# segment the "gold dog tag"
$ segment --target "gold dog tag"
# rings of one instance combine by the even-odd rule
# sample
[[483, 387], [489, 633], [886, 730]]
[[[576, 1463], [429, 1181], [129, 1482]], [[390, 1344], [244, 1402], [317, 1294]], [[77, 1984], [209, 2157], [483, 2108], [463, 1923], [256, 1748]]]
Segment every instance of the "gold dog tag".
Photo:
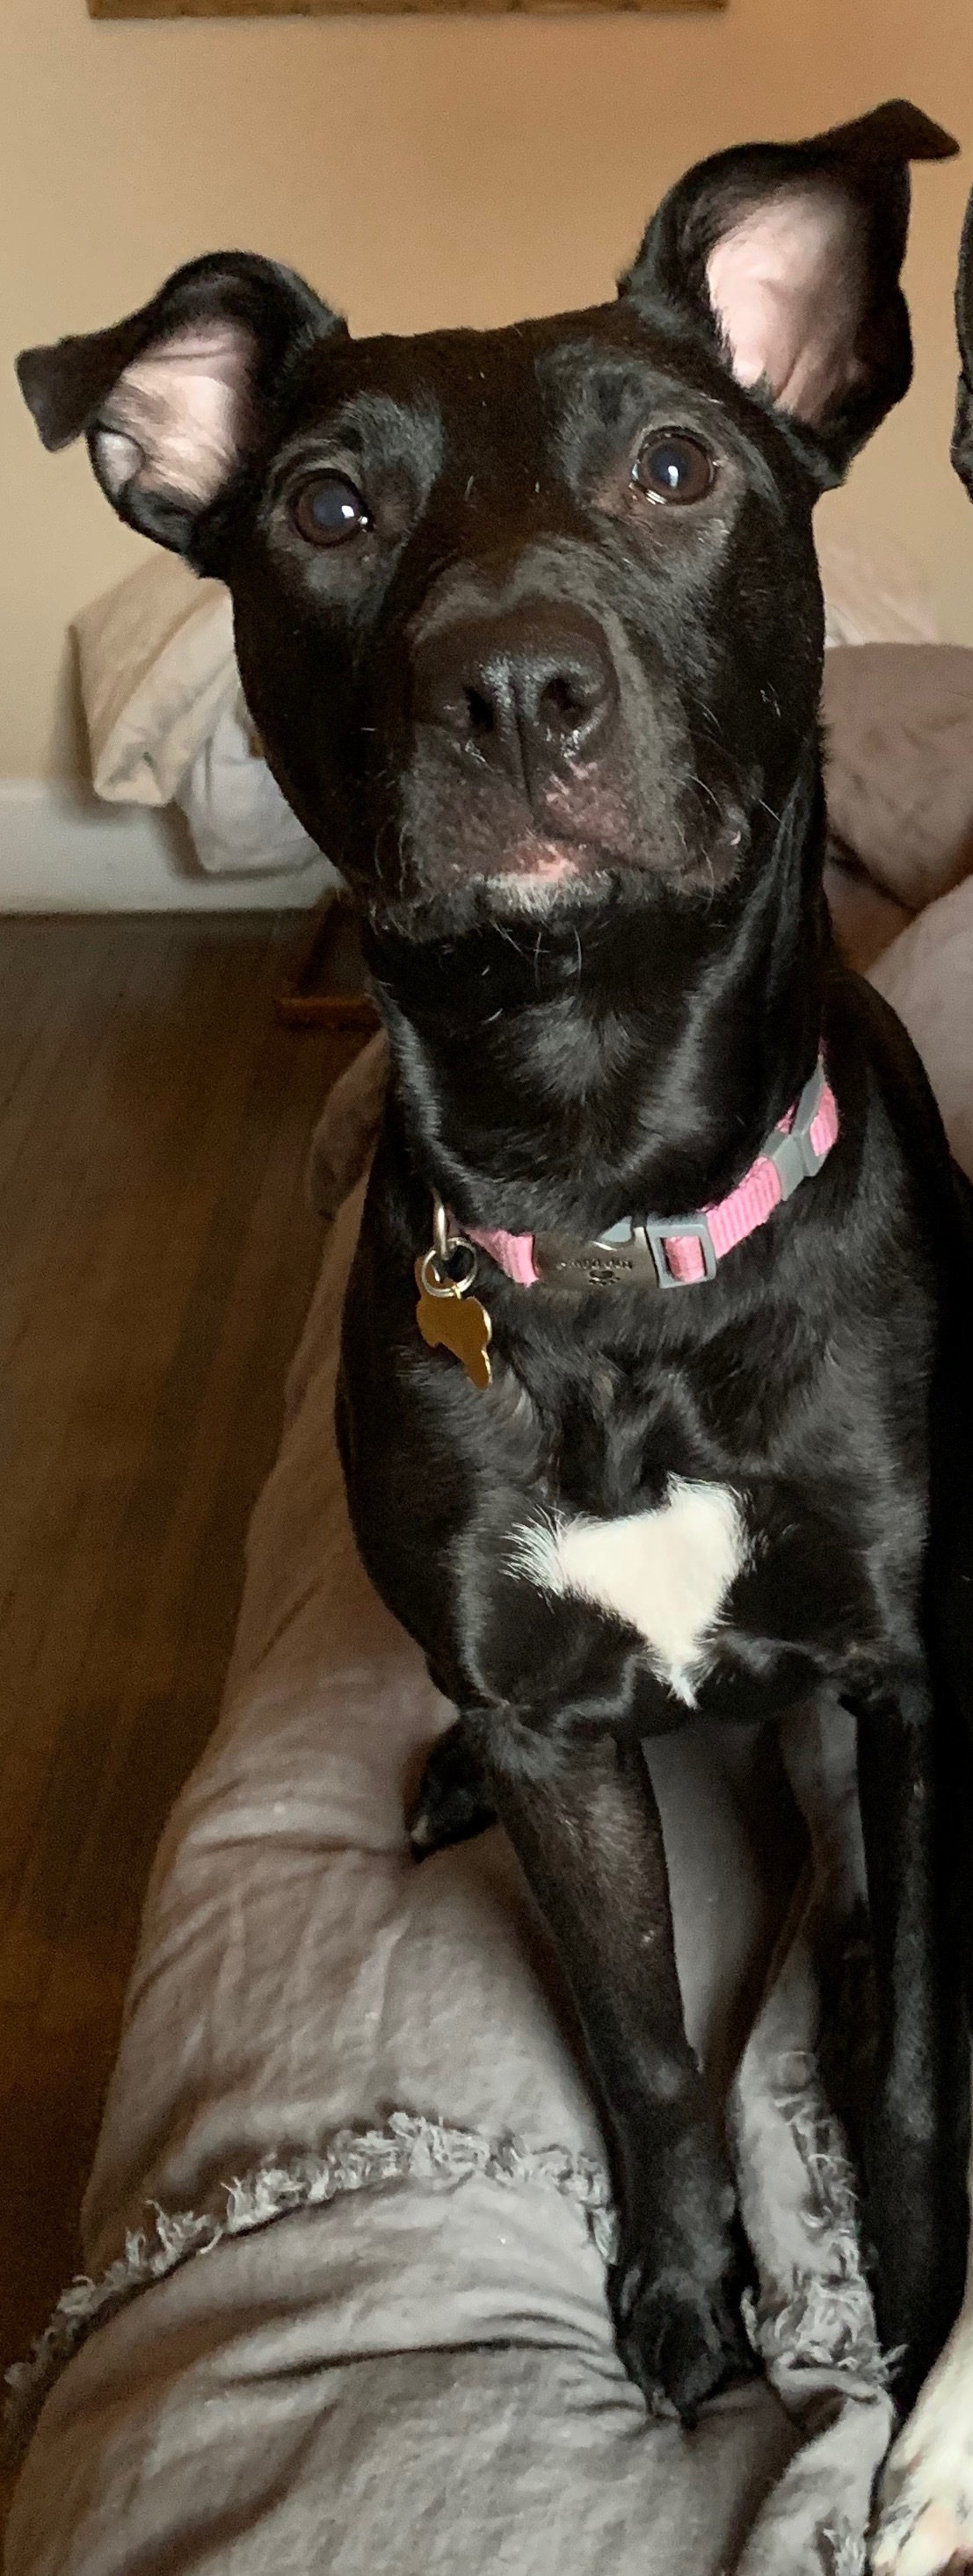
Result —
[[489, 1349], [492, 1330], [490, 1316], [480, 1301], [443, 1275], [432, 1252], [415, 1262], [415, 1275], [420, 1294], [415, 1316], [422, 1337], [430, 1349], [443, 1347], [460, 1360], [470, 1381], [482, 1391], [491, 1385], [492, 1371]]

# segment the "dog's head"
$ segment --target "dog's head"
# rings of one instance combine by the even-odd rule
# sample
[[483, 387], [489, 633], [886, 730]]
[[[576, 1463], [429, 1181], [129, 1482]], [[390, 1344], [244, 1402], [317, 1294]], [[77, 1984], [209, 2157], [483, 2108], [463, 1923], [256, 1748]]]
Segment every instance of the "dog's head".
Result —
[[24, 355], [19, 379], [46, 446], [58, 448], [85, 433], [98, 481], [122, 518], [231, 586], [243, 686], [273, 769], [299, 817], [379, 917], [434, 927], [590, 895], [610, 879], [707, 891], [738, 876], [783, 798], [815, 724], [823, 634], [810, 508], [909, 384], [912, 348], [899, 275], [906, 240], [910, 158], [941, 158], [956, 146], [917, 110], [901, 102], [804, 144], [733, 149], [695, 168], [664, 200], [612, 305], [502, 329], [361, 340], [291, 272], [257, 257], [216, 254], [181, 269], [143, 310], [106, 331]]

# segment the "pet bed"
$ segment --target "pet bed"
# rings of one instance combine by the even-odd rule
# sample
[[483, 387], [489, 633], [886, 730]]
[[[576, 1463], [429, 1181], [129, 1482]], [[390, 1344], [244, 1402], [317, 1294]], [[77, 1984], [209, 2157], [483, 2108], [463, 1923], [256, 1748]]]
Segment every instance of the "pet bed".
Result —
[[[290, 1384], [282, 1450], [252, 1521], [244, 1598], [221, 1724], [172, 1815], [155, 1866], [84, 2222], [87, 2268], [12, 2390], [21, 2432], [35, 2427], [8, 2528], [8, 2576], [449, 2576], [860, 2576], [872, 2484], [893, 2420], [856, 2243], [851, 2178], [817, 2072], [818, 1957], [860, 1905], [861, 1867], [850, 1721], [822, 1706], [792, 1725], [785, 1750], [813, 1836], [810, 1856], [773, 1736], [703, 1731], [650, 1748], [667, 1839], [686, 2018], [713, 2094], [724, 2101], [761, 2282], [751, 2326], [767, 2375], [715, 2401], [691, 2437], [666, 2417], [650, 2420], [615, 2358], [603, 2286], [612, 2223], [603, 2144], [546, 1935], [500, 1831], [413, 1868], [403, 1839], [403, 1790], [429, 1739], [448, 1720], [416, 1653], [371, 1594], [350, 1540], [330, 1425], [336, 1333], [358, 1202], [339, 1212]], [[910, 921], [873, 970], [931, 1054], [940, 1048], [954, 1142], [973, 1135], [973, 1066], [961, 1035], [973, 941], [973, 881], [968, 877]], [[334, 1100], [314, 1163], [319, 1191], [333, 1190], [366, 1151], [381, 1064], [370, 1048]]]

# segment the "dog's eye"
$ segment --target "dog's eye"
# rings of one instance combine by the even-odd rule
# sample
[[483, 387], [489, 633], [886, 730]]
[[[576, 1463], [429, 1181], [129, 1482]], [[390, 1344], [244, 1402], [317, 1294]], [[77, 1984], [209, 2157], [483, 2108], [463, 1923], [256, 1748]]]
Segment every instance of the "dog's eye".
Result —
[[714, 469], [712, 458], [697, 440], [682, 432], [655, 432], [644, 442], [634, 465], [632, 478], [637, 487], [652, 501], [681, 504], [697, 502], [705, 496], [713, 483]]
[[291, 516], [300, 534], [313, 545], [324, 548], [341, 544], [371, 527], [370, 515], [362, 495], [352, 483], [337, 473], [327, 473], [315, 477], [304, 484], [291, 503]]

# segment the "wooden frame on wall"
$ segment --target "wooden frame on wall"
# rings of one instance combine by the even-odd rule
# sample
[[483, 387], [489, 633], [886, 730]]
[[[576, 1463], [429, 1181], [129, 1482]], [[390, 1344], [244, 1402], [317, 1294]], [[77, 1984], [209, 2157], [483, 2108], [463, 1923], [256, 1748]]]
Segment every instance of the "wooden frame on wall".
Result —
[[374, 14], [396, 16], [419, 14], [478, 16], [498, 14], [532, 14], [701, 13], [725, 8], [729, 0], [87, 0], [91, 17], [103, 20], [191, 17], [202, 18], [313, 16], [337, 14]]

